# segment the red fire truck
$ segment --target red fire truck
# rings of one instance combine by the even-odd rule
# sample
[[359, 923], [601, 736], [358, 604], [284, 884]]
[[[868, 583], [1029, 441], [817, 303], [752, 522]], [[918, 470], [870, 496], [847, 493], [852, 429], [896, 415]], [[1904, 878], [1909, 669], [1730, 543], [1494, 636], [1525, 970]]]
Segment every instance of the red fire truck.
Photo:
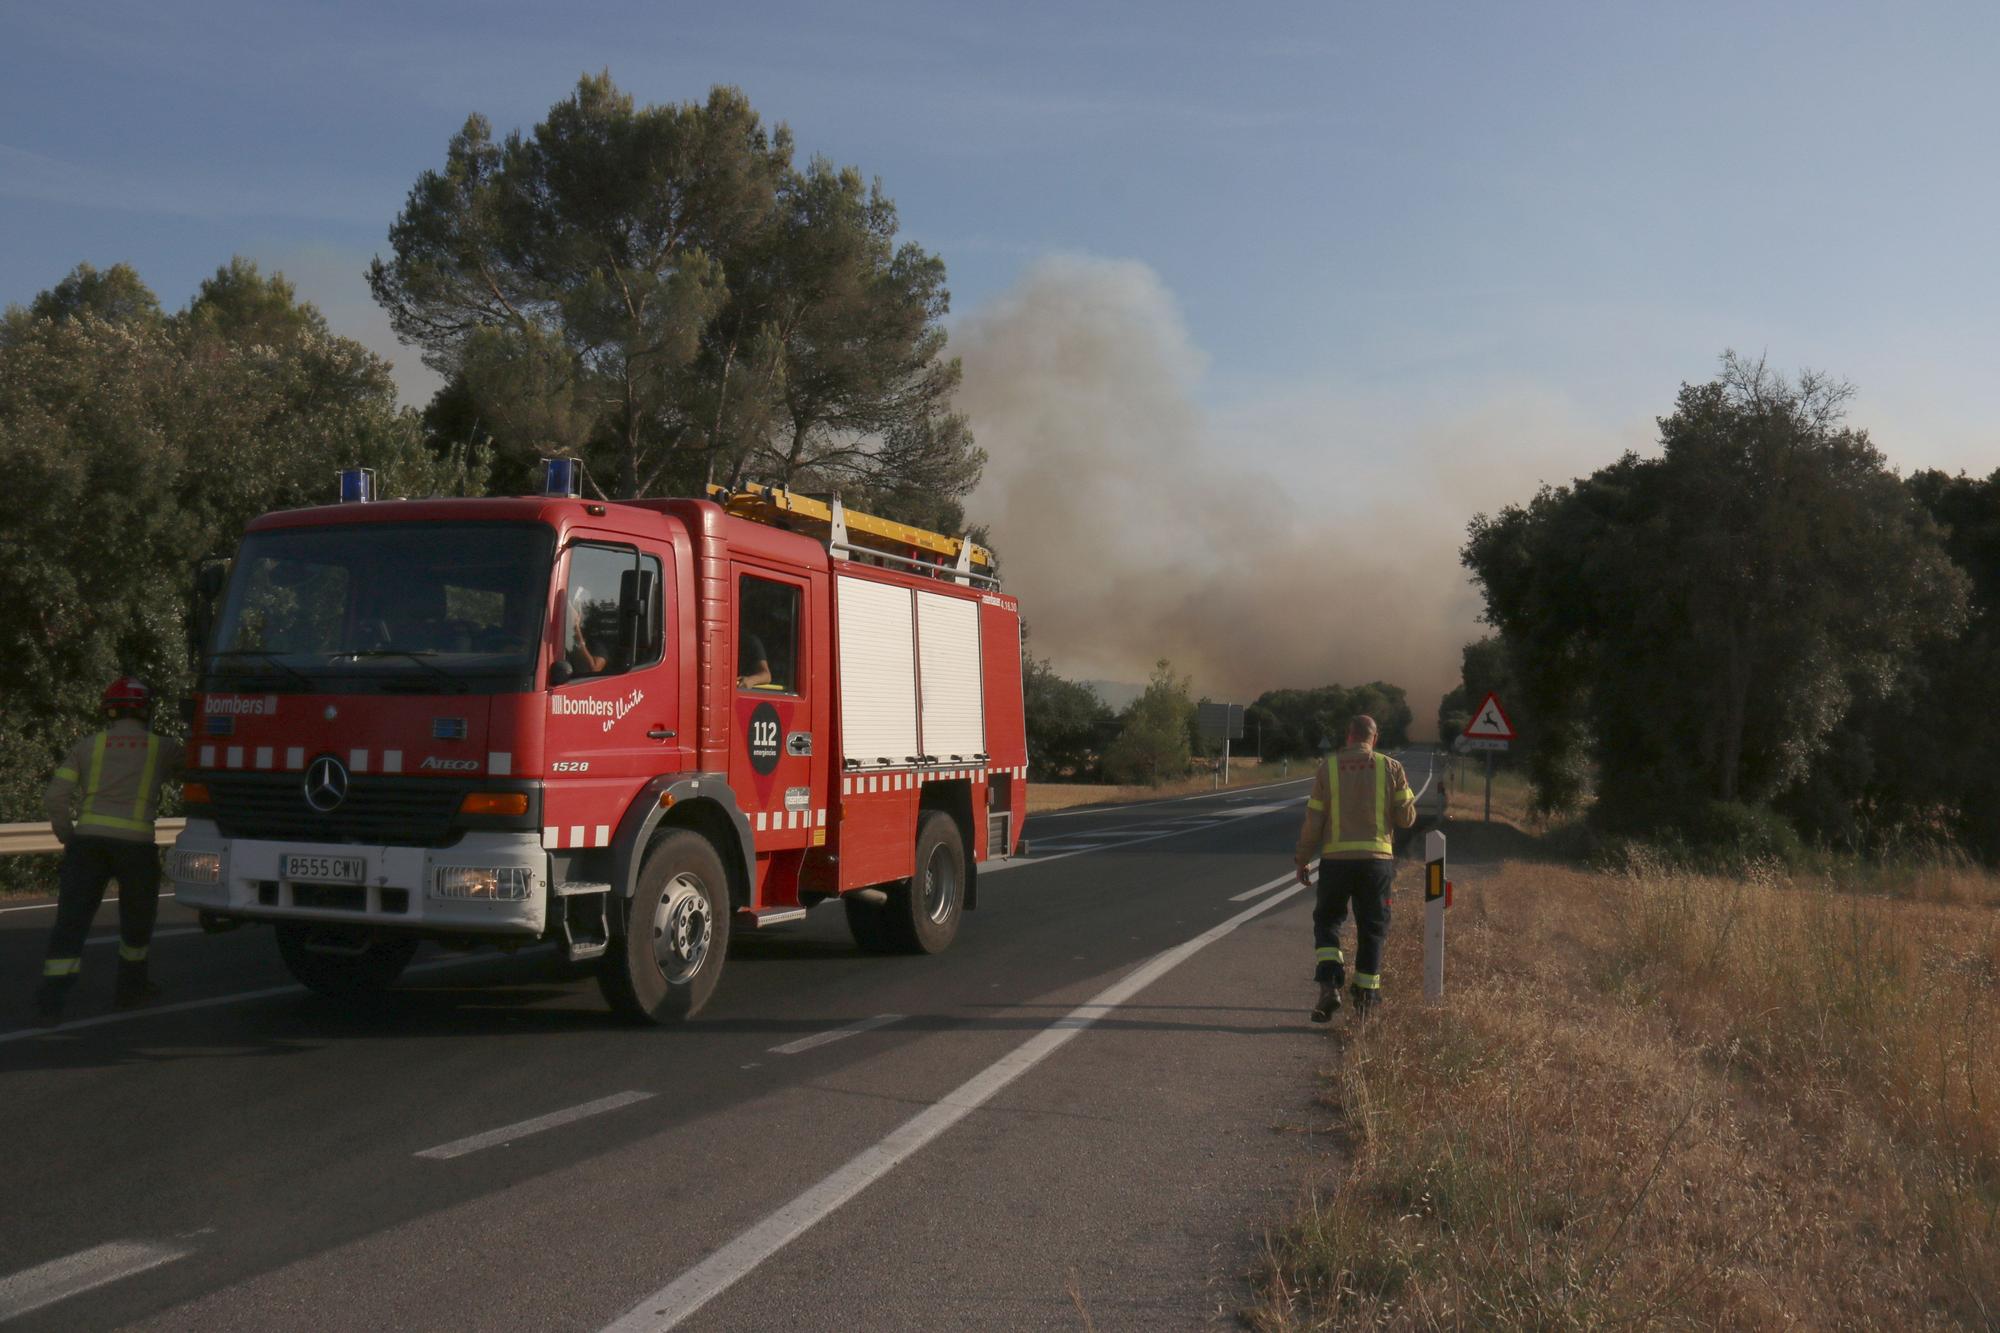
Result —
[[292, 975], [319, 993], [359, 1000], [390, 985], [424, 938], [452, 944], [556, 942], [571, 960], [593, 959], [614, 1008], [660, 1023], [695, 1014], [714, 992], [732, 931], [790, 921], [837, 897], [863, 950], [934, 953], [948, 947], [976, 897], [978, 864], [1014, 854], [1026, 798], [1019, 614], [978, 546], [763, 486], [701, 498], [594, 502], [579, 496], [571, 460], [551, 460], [541, 497], [376, 501], [369, 475], [342, 474], [343, 504], [269, 514], [250, 523], [230, 568], [206, 579], [196, 606], [202, 662], [185, 792], [188, 823], [168, 859], [175, 892], [212, 930], [268, 921]]

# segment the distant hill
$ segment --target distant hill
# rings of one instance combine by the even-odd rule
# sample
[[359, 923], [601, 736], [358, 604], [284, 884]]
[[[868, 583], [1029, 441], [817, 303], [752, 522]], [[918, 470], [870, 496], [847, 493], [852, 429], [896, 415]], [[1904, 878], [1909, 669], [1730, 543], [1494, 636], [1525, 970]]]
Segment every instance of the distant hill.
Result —
[[1144, 684], [1093, 680], [1080, 682], [1091, 690], [1113, 711], [1122, 711], [1138, 698], [1146, 688]]

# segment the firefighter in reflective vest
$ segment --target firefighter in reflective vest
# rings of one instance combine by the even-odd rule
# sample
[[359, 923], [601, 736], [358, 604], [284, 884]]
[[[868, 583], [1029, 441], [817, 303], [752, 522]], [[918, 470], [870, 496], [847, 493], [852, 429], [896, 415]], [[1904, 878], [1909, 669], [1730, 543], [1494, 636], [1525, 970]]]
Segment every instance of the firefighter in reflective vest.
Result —
[[1312, 885], [1308, 864], [1316, 854], [1321, 861], [1313, 923], [1318, 998], [1310, 1018], [1325, 1023], [1340, 1005], [1346, 960], [1340, 944], [1340, 932], [1351, 903], [1356, 920], [1357, 944], [1352, 991], [1358, 1012], [1365, 1012], [1379, 1002], [1381, 957], [1390, 921], [1390, 902], [1394, 871], [1394, 829], [1411, 827], [1416, 820], [1415, 798], [1401, 763], [1374, 750], [1379, 728], [1371, 716], [1359, 715], [1348, 724], [1346, 747], [1326, 757], [1318, 767], [1295, 854], [1296, 875], [1301, 884]]
[[[44, 1022], [59, 1023], [64, 1004], [79, 975], [86, 934], [111, 878], [119, 882], [120, 945], [115, 1004], [126, 1008], [145, 1003], [158, 993], [147, 974], [147, 953], [157, 911], [160, 871], [154, 828], [162, 783], [182, 768], [181, 744], [149, 730], [153, 692], [146, 683], [129, 675], [111, 683], [101, 698], [107, 726], [73, 746], [46, 790], [44, 804], [55, 834], [64, 846], [57, 913], [37, 997], [37, 1011]], [[80, 807], [72, 817], [72, 796], [80, 796]]]

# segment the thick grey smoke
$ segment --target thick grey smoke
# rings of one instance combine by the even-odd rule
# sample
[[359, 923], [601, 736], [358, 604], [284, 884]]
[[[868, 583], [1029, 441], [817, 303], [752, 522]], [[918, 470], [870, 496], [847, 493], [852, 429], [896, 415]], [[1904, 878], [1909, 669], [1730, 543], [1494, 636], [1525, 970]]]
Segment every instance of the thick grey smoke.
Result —
[[[1369, 420], [1371, 412], [1309, 394], [1282, 395], [1223, 421], [1210, 418], [1194, 396], [1206, 366], [1169, 294], [1148, 267], [1134, 263], [1055, 258], [1037, 264], [1014, 291], [967, 318], [952, 340], [966, 367], [961, 403], [991, 461], [970, 509], [991, 527], [1009, 590], [1021, 598], [1035, 651], [1074, 677], [1143, 681], [1157, 657], [1168, 657], [1209, 697], [1247, 701], [1268, 688], [1387, 680], [1407, 687], [1420, 730], [1429, 733], [1439, 696], [1457, 682], [1461, 645], [1478, 634], [1477, 601], [1456, 558], [1470, 514], [1531, 496], [1560, 405], [1517, 401], [1416, 426]], [[1522, 414], [1535, 421], [1536, 452], [1494, 465], [1494, 419]], [[1607, 462], [1619, 446], [1601, 440], [1590, 453]], [[1574, 421], [1556, 421], [1554, 436], [1579, 436]]]

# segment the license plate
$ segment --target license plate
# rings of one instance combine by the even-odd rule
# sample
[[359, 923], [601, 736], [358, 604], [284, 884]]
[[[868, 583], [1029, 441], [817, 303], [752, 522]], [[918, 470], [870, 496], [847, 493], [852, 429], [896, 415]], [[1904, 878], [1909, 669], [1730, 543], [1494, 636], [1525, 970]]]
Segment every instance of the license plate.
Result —
[[283, 856], [282, 868], [283, 878], [289, 881], [350, 884], [361, 884], [365, 877], [365, 858], [299, 854]]

